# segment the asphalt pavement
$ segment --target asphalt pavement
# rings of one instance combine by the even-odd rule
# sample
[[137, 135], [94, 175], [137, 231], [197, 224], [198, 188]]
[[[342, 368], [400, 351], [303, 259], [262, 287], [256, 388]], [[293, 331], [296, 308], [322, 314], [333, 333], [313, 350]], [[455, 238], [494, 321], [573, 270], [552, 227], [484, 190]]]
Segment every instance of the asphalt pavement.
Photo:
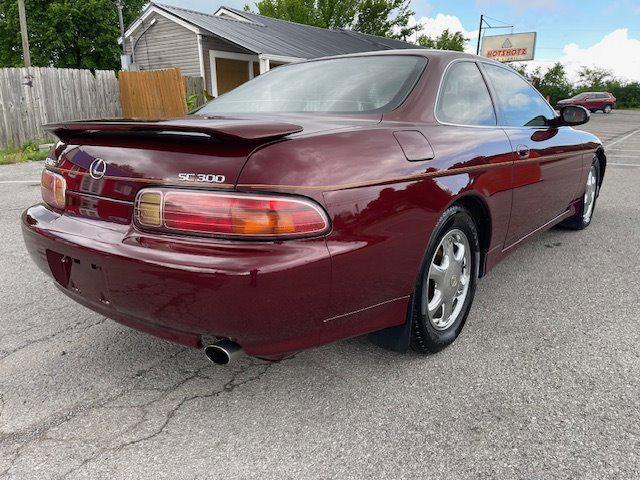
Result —
[[581, 232], [552, 229], [520, 248], [479, 283], [474, 305], [463, 333], [453, 345], [437, 355], [398, 354], [375, 347], [362, 337], [302, 352], [274, 365], [246, 357], [228, 367], [213, 366], [202, 353], [126, 328], [80, 306], [63, 296], [30, 261], [22, 242], [19, 217], [24, 208], [39, 201], [40, 163], [0, 166], [0, 478], [15, 479], [326, 479], [513, 479], [632, 479], [640, 476], [640, 112], [615, 111], [610, 115], [595, 113], [584, 129], [598, 134], [607, 146], [609, 165], [591, 227]]

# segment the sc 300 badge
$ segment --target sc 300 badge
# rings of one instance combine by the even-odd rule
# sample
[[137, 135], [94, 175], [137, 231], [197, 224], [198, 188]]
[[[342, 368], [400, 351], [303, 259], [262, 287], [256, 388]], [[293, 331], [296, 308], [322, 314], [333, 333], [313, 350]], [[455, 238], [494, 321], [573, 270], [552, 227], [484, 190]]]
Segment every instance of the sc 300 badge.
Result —
[[191, 182], [214, 183], [224, 183], [227, 178], [223, 175], [214, 174], [196, 173], [178, 173], [178, 181]]

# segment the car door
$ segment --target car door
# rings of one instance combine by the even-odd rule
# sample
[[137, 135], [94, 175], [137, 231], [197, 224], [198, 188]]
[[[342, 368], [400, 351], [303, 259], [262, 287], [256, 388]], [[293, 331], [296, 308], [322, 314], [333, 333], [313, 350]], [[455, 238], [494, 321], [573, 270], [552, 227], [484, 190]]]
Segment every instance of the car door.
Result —
[[597, 93], [589, 93], [585, 99], [585, 107], [589, 109], [590, 110], [596, 110], [600, 108], [601, 108], [600, 105], [601, 101]]
[[591, 110], [596, 110], [602, 108], [601, 104], [602, 104], [601, 94], [593, 93], [588, 96], [587, 103], [588, 107], [587, 108]]
[[575, 101], [571, 102], [576, 105], [582, 106], [589, 109], [588, 104], [587, 95], [583, 93], [584, 94], [580, 94], [577, 96], [572, 98]]
[[442, 186], [451, 183], [450, 190], [459, 192], [464, 180], [475, 187], [476, 192], [481, 192], [492, 216], [493, 240], [489, 248], [503, 246], [511, 213], [512, 194], [511, 189], [513, 162], [511, 145], [505, 132], [499, 125], [494, 103], [490, 93], [489, 88], [477, 62], [466, 60], [453, 60], [446, 69], [439, 89], [435, 112], [435, 117], [439, 124], [436, 129], [425, 129], [423, 132], [433, 147], [436, 157], [432, 163], [441, 169], [478, 169], [470, 175], [454, 176], [437, 180]]
[[514, 158], [512, 208], [505, 246], [509, 246], [552, 221], [567, 210], [577, 194], [583, 167], [580, 146], [575, 144], [575, 137], [570, 127], [551, 128], [546, 125], [556, 114], [539, 92], [532, 87], [526, 80], [510, 68], [482, 62], [483, 70], [488, 78], [497, 104], [499, 120], [511, 143]]

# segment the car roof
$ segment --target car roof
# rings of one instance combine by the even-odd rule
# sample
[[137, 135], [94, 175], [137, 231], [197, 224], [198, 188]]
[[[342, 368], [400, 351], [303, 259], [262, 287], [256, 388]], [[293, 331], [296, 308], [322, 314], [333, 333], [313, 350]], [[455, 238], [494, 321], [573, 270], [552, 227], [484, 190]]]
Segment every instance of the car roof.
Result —
[[436, 57], [441, 60], [448, 61], [463, 58], [473, 60], [481, 60], [488, 63], [492, 63], [498, 65], [504, 65], [489, 58], [463, 52], [447, 50], [417, 48], [415, 49], [401, 49], [360, 52], [342, 55], [324, 57], [306, 60], [309, 61], [314, 61], [339, 58], [344, 58], [357, 57], [397, 55], [412, 56], [422, 56], [428, 58], [432, 58]]

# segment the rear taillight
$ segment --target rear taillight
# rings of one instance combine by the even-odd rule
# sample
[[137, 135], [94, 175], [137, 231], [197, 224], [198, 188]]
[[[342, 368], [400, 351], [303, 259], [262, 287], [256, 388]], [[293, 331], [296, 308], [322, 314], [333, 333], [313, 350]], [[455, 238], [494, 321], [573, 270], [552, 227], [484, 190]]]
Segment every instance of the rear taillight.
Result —
[[329, 221], [323, 209], [311, 200], [295, 197], [261, 194], [231, 194], [189, 190], [149, 189], [140, 191], [136, 199], [135, 210], [135, 222], [141, 228], [188, 234], [224, 237], [267, 238], [305, 237], [325, 234], [329, 229]]
[[41, 192], [44, 202], [53, 207], [59, 209], [64, 209], [66, 205], [66, 179], [61, 175], [57, 174], [45, 169], [42, 173], [41, 180]]

